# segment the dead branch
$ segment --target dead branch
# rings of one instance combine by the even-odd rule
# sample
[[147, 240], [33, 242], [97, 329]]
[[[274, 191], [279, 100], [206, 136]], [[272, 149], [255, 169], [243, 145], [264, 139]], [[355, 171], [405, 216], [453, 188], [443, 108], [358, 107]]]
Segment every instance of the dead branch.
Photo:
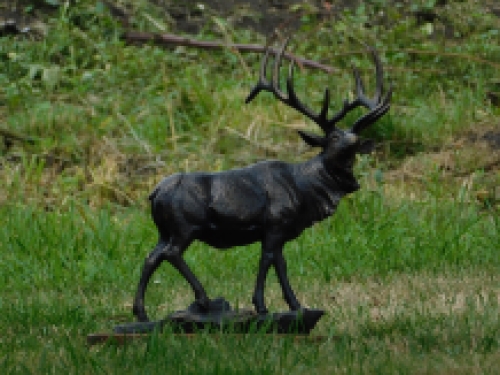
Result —
[[[128, 43], [134, 45], [140, 45], [150, 43], [157, 45], [164, 46], [170, 45], [192, 47], [207, 49], [219, 49], [226, 48], [240, 52], [265, 52], [267, 46], [252, 44], [230, 44], [219, 41], [202, 41], [171, 34], [160, 34], [147, 32], [129, 31], [124, 32], [122, 38]], [[286, 52], [284, 55], [287, 59], [292, 60], [303, 67], [319, 69], [329, 74], [333, 73], [338, 74], [345, 69], [336, 68], [313, 61], [302, 58]], [[442, 74], [447, 72], [443, 70], [424, 68], [405, 68], [389, 66], [385, 70], [396, 72], [411, 72], [435, 74]], [[367, 51], [351, 51], [351, 52], [336, 54], [332, 57], [357, 54], [365, 54]]]
[[[251, 44], [229, 44], [218, 41], [202, 41], [171, 34], [162, 34], [145, 32], [131, 31], [127, 31], [121, 36], [128, 44], [139, 44], [152, 43], [156, 45], [162, 45], [185, 46], [209, 49], [220, 49], [227, 48], [232, 50], [236, 50], [240, 52], [265, 52], [266, 46]], [[305, 67], [318, 69], [330, 74], [333, 73], [340, 73], [341, 70], [333, 67], [299, 57], [289, 53], [285, 53], [284, 55], [288, 60], [293, 60], [298, 64]]]

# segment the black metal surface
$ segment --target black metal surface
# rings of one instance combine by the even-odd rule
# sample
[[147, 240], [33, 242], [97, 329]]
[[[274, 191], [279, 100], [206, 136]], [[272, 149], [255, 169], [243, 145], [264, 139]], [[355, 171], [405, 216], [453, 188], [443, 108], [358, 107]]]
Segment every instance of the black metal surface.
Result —
[[297, 311], [293, 311], [268, 314], [257, 314], [251, 310], [233, 310], [227, 301], [222, 298], [218, 298], [210, 301], [208, 311], [203, 311], [196, 302], [190, 305], [187, 310], [174, 312], [164, 319], [153, 322], [137, 322], [119, 325], [114, 328], [114, 334], [150, 333], [156, 330], [163, 331], [166, 326], [174, 333], [194, 333], [204, 331], [234, 333], [252, 333], [250, 332], [289, 334], [308, 334], [324, 314], [323, 310], [309, 309], [301, 309]]

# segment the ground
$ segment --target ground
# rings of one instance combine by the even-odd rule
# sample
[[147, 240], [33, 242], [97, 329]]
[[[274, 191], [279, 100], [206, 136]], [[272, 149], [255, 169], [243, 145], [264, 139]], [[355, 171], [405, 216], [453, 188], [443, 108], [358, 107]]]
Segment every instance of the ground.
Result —
[[[144, 0], [143, 3], [149, 3], [155, 6], [163, 17], [162, 22], [166, 22], [171, 26], [173, 31], [192, 34], [196, 34], [206, 27], [210, 28], [212, 17], [218, 17], [228, 22], [234, 27], [251, 29], [267, 35], [278, 25], [297, 19], [301, 16], [313, 17], [319, 20], [330, 17], [337, 17], [345, 11], [354, 11], [361, 1], [331, 0], [327, 1], [321, 0], [230, 0], [222, 2], [215, 0], [196, 1], [168, 0]], [[48, 15], [53, 15], [58, 6], [64, 2], [57, 0], [18, 0], [13, 2], [0, 4], [0, 30], [20, 31], [29, 26], [43, 30]], [[405, 14], [415, 16], [421, 23], [438, 20], [439, 16], [437, 12], [431, 8], [418, 7], [409, 0], [389, 0], [385, 6], [403, 8]], [[116, 16], [126, 14], [130, 17], [134, 17], [134, 11], [141, 2], [130, 0], [103, 0], [103, 3], [117, 10]], [[495, 0], [488, 0], [483, 3], [492, 13], [500, 17], [500, 8]], [[453, 1], [445, 0], [438, 0], [435, 5], [443, 6]], [[375, 22], [388, 21], [382, 17]], [[448, 31], [452, 36], [453, 32], [450, 26]]]
[[[23, 0], [9, 23], [1, 22], [0, 125], [0, 247], [4, 250], [0, 262], [0, 366], [5, 373], [165, 373], [166, 369], [181, 373], [273, 374], [278, 373], [497, 373], [500, 345], [499, 298], [500, 179], [499, 82], [500, 62], [498, 1], [407, 1], [375, 0], [360, 2], [226, 2], [222, 9], [214, 2], [116, 0], [110, 9], [98, 0], [61, 1]], [[146, 44], [130, 46], [119, 39], [125, 29], [180, 34], [191, 38], [262, 44], [272, 27], [298, 14], [302, 24], [290, 48], [295, 54], [336, 67], [334, 74], [296, 67], [298, 94], [318, 109], [325, 85], [331, 88], [332, 110], [352, 96], [353, 80], [350, 65], [359, 67], [370, 91], [373, 86], [373, 66], [360, 41], [376, 46], [383, 60], [387, 79], [394, 83], [393, 104], [389, 113], [363, 135], [376, 140], [376, 152], [358, 159], [356, 171], [362, 189], [342, 200], [334, 216], [312, 227], [285, 248], [291, 282], [301, 302], [328, 311], [312, 334], [328, 336], [321, 345], [305, 345], [258, 335], [238, 338], [201, 335], [191, 341], [166, 333], [126, 347], [102, 346], [89, 349], [84, 343], [87, 333], [111, 330], [115, 324], [132, 321], [131, 304], [143, 260], [158, 239], [149, 211], [147, 195], [164, 176], [177, 172], [226, 170], [266, 159], [302, 162], [317, 152], [302, 143], [295, 130], [319, 131], [316, 126], [268, 95], [263, 95], [247, 106], [242, 103], [257, 77], [260, 55], [225, 49], [214, 51]], [[210, 297], [225, 296], [234, 306], [250, 307], [260, 250], [258, 244], [220, 252], [195, 242], [186, 253], [186, 259], [205, 285]], [[188, 284], [170, 267], [163, 265], [153, 277], [146, 300], [148, 310], [155, 319], [187, 306], [194, 298]], [[272, 312], [286, 309], [275, 274], [271, 272], [266, 288], [266, 301]], [[348, 116], [340, 126], [347, 127], [361, 112]], [[1, 15], [13, 2], [0, 2]], [[24, 21], [33, 28], [23, 35]]]

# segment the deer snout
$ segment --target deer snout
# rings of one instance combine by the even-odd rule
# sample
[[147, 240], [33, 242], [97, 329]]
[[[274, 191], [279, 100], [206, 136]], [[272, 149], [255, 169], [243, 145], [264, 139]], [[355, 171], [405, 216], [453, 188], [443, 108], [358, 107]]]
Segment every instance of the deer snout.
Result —
[[345, 141], [350, 144], [355, 144], [357, 143], [359, 138], [358, 137], [356, 134], [349, 132], [348, 131], [345, 135]]

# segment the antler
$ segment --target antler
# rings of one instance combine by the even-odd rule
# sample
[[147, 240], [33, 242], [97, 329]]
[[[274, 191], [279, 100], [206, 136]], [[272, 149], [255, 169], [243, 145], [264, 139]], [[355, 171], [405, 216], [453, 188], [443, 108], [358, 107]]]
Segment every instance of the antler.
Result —
[[392, 83], [387, 92], [382, 98], [383, 92], [383, 73], [382, 64], [378, 55], [375, 49], [371, 47], [368, 47], [374, 61], [376, 70], [376, 90], [374, 98], [367, 98], [364, 92], [364, 86], [357, 68], [353, 67], [353, 72], [356, 82], [356, 92], [357, 98], [349, 104], [346, 100], [344, 103], [343, 114], [339, 119], [340, 120], [349, 111], [360, 106], [370, 109], [370, 112], [358, 119], [351, 128], [351, 132], [358, 133], [375, 122], [389, 110], [392, 93]]
[[392, 93], [392, 85], [383, 98], [383, 72], [381, 62], [375, 50], [369, 47], [376, 66], [376, 93], [374, 98], [368, 98], [364, 93], [364, 85], [362, 81], [358, 70], [353, 67], [353, 71], [356, 82], [356, 92], [357, 98], [351, 102], [345, 100], [342, 109], [338, 112], [330, 119], [327, 118], [329, 103], [329, 91], [328, 87], [325, 91], [322, 107], [320, 112], [316, 114], [308, 107], [298, 99], [293, 86], [293, 77], [295, 62], [291, 61], [286, 82], [286, 95], [279, 87], [279, 76], [282, 58], [291, 37], [287, 37], [284, 42], [276, 54], [272, 73], [271, 82], [267, 77], [267, 68], [269, 56], [272, 51], [269, 47], [269, 43], [261, 63], [259, 79], [257, 84], [250, 93], [245, 102], [248, 103], [252, 100], [263, 90], [273, 93], [279, 100], [303, 114], [318, 124], [325, 133], [327, 135], [335, 129], [335, 124], [345, 117], [348, 112], [360, 106], [370, 109], [371, 111], [356, 121], [350, 130], [354, 133], [358, 133], [373, 123], [390, 109], [390, 101]]
[[280, 90], [279, 85], [279, 75], [283, 54], [290, 40], [289, 36], [284, 42], [276, 55], [274, 63], [271, 81], [267, 80], [267, 65], [270, 53], [273, 51], [268, 47], [261, 63], [259, 79], [255, 87], [254, 87], [245, 101], [246, 104], [252, 100], [263, 90], [273, 93], [279, 100], [303, 114], [315, 122], [322, 128], [324, 132], [328, 134], [331, 130], [328, 126], [327, 116], [329, 101], [329, 90], [326, 89], [321, 112], [316, 114], [298, 99], [293, 86], [293, 77], [295, 62], [292, 60], [289, 67], [289, 71], [286, 83], [287, 94]]

